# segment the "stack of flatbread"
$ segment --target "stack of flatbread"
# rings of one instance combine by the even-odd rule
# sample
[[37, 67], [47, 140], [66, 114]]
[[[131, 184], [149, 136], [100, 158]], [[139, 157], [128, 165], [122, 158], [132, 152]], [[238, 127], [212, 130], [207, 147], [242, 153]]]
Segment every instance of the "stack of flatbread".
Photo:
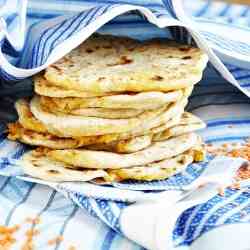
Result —
[[17, 122], [8, 125], [8, 139], [17, 140], [37, 147], [22, 156], [20, 163], [25, 173], [31, 176], [52, 181], [84, 181], [109, 182], [120, 181], [128, 179], [148, 181], [165, 179], [183, 170], [194, 161], [201, 161], [204, 157], [201, 137], [193, 132], [206, 126], [198, 117], [183, 111], [194, 86], [201, 79], [203, 71], [207, 63], [207, 57], [200, 49], [162, 39], [158, 39], [142, 42], [128, 38], [98, 35], [94, 35], [75, 49], [34, 78], [35, 96], [31, 99], [21, 99], [16, 102], [16, 108], [19, 118]]

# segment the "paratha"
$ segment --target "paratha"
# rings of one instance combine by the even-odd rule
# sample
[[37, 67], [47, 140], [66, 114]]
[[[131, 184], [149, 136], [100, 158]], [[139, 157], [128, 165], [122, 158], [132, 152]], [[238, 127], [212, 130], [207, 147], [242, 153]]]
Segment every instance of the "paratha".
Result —
[[187, 152], [171, 158], [141, 166], [135, 167], [118, 169], [98, 170], [94, 169], [94, 170], [79, 168], [60, 162], [53, 160], [36, 149], [25, 154], [19, 162], [20, 167], [23, 169], [24, 173], [33, 177], [49, 181], [58, 182], [77, 181], [84, 182], [92, 180], [96, 183], [100, 182], [105, 183], [119, 182], [127, 179], [134, 180], [149, 181], [166, 179], [184, 170], [187, 166], [193, 162], [193, 156], [191, 153]]
[[121, 153], [131, 153], [139, 151], [146, 148], [151, 145], [152, 139], [152, 135], [148, 134], [150, 135], [145, 135], [132, 138], [126, 140], [114, 141], [109, 143], [105, 143], [95, 144], [85, 147], [85, 148], [90, 150], [107, 151]]
[[197, 48], [181, 44], [165, 39], [154, 39], [143, 42], [124, 37], [116, 37], [108, 35], [94, 35], [61, 59], [48, 67], [45, 71], [44, 77], [54, 85], [65, 88], [90, 92], [118, 92], [131, 91], [135, 92], [152, 91], [162, 91], [164, 92], [183, 88], [194, 84], [200, 80], [202, 76], [202, 72], [207, 64], [208, 59], [207, 55]]
[[93, 179], [107, 176], [107, 173], [103, 170], [97, 170], [83, 169], [79, 170], [70, 168], [67, 164], [52, 160], [44, 155], [36, 154], [36, 151], [31, 151], [25, 154], [19, 162], [20, 167], [22, 167], [24, 173], [33, 177], [49, 181], [60, 182], [65, 181], [81, 181], [85, 182]]
[[35, 95], [32, 99], [30, 103], [30, 109], [34, 116], [46, 126], [47, 130], [52, 134], [59, 135], [65, 137], [76, 137], [98, 135], [127, 132], [139, 127], [157, 117], [167, 109], [167, 106], [156, 110], [150, 111], [146, 111], [134, 118], [122, 119], [110, 119], [91, 117], [78, 116], [63, 114], [55, 114], [44, 111], [41, 106], [39, 101], [39, 97]]
[[47, 131], [46, 127], [37, 119], [34, 117], [30, 110], [29, 103], [30, 102], [26, 99], [19, 99], [15, 104], [15, 106], [16, 110], [17, 110], [19, 123], [25, 128], [29, 130], [32, 130], [37, 132], [46, 133]]
[[[104, 135], [96, 136], [92, 136], [92, 140], [93, 138], [97, 138], [96, 139], [95, 143], [108, 143], [112, 141], [122, 140], [137, 136], [146, 135], [144, 134], [161, 132], [169, 127], [176, 125], [179, 121], [185, 105], [186, 104], [186, 100], [177, 103], [171, 104], [168, 109], [155, 119], [146, 124], [145, 126], [137, 128], [132, 131], [124, 133], [116, 133]], [[38, 120], [34, 117], [30, 110], [29, 104], [28, 100], [21, 99], [17, 103], [19, 114], [19, 121], [23, 121], [21, 122], [22, 127], [31, 131], [40, 133], [41, 130], [44, 135], [50, 134], [44, 125]], [[54, 134], [58, 137], [64, 137], [59, 134]], [[88, 136], [84, 136], [83, 140]], [[20, 102], [22, 105], [20, 106]], [[85, 139], [89, 140], [88, 138]], [[39, 128], [42, 127], [42, 129]], [[79, 137], [74, 137], [77, 138]]]
[[[159, 130], [159, 128], [153, 129], [145, 135], [137, 136], [126, 139], [118, 140], [105, 140], [105, 136], [86, 136], [74, 138], [61, 138], [48, 133], [41, 133], [26, 129], [22, 127], [20, 123], [17, 122], [8, 124], [8, 139], [13, 140], [18, 140], [26, 144], [38, 146], [42, 146], [54, 149], [67, 149], [83, 147], [92, 150], [98, 150], [111, 151], [121, 153], [130, 153], [138, 151], [143, 149], [149, 146], [154, 141], [160, 141], [165, 140], [171, 137], [194, 131], [205, 127], [205, 124], [197, 117], [189, 113], [184, 113], [178, 123], [174, 121], [167, 122], [166, 129], [161, 132], [155, 133], [154, 132]], [[112, 137], [117, 137], [114, 133]]]
[[185, 153], [172, 158], [168, 159], [155, 163], [135, 167], [119, 169], [114, 169], [104, 170], [76, 168], [70, 165], [65, 164], [61, 162], [55, 161], [43, 154], [41, 154], [35, 150], [25, 153], [19, 163], [20, 167], [23, 169], [24, 173], [33, 177], [41, 179], [48, 181], [58, 182], [77, 181], [84, 182], [92, 180], [101, 180], [106, 183], [118, 182], [129, 179], [132, 180], [141, 180], [145, 181], [162, 180], [170, 177], [184, 170], [187, 166], [193, 162], [193, 156], [189, 153]]
[[184, 134], [196, 131], [205, 128], [206, 124], [197, 117], [189, 113], [185, 113], [181, 118], [179, 123], [164, 130], [155, 134], [153, 129], [151, 133], [145, 135], [134, 137], [125, 140], [113, 141], [109, 143], [104, 143], [96, 144], [84, 147], [91, 150], [100, 150], [113, 152], [124, 153], [130, 153], [139, 151], [150, 146], [152, 142], [161, 141]]
[[109, 179], [116, 182], [127, 180], [127, 179], [132, 180], [146, 181], [161, 180], [166, 179], [186, 169], [187, 166], [193, 162], [193, 156], [187, 153], [186, 154], [182, 154], [172, 158], [163, 160], [156, 163], [151, 163], [144, 166], [133, 167], [129, 168], [116, 169], [108, 170]]
[[[142, 114], [145, 110], [131, 109], [121, 109], [103, 108], [83, 108], [79, 109], [73, 110], [67, 114], [75, 115], [75, 116], [94, 117], [104, 118], [111, 119], [123, 119], [136, 117]], [[57, 111], [53, 110], [52, 112], [55, 114], [59, 114], [63, 112], [64, 111]], [[52, 109], [47, 109], [50, 110]]]
[[106, 96], [116, 94], [114, 93], [99, 93], [89, 92], [78, 90], [70, 89], [66, 89], [60, 86], [53, 85], [45, 79], [42, 75], [43, 74], [39, 74], [33, 77], [34, 86], [34, 89], [35, 93], [44, 96], [59, 98], [73, 97], [86, 98], [102, 96]]
[[120, 94], [101, 97], [85, 98], [52, 98], [44, 96], [40, 97], [41, 105], [50, 110], [54, 110], [67, 113], [73, 113], [70, 111], [86, 108], [104, 108], [124, 110], [129, 109], [140, 109], [138, 110], [154, 109], [158, 108], [169, 103], [178, 101], [182, 96], [182, 90], [175, 90], [177, 91], [166, 92], [168, 93], [158, 92], [144, 92], [138, 93]]
[[[162, 125], [151, 128], [142, 128], [126, 133], [118, 133], [96, 136], [85, 136], [73, 138], [67, 138], [59, 137], [49, 133], [48, 131], [42, 133], [35, 131], [36, 125], [39, 121], [30, 113], [28, 101], [22, 101], [23, 109], [27, 111], [19, 115], [26, 125], [25, 113], [29, 114], [28, 118], [31, 129], [27, 129], [18, 123], [9, 123], [9, 139], [14, 140], [19, 140], [22, 142], [30, 145], [43, 146], [55, 149], [74, 148], [82, 147], [88, 145], [94, 145], [90, 148], [101, 150], [112, 149], [116, 152], [124, 152], [122, 153], [133, 152], [135, 149], [144, 148], [147, 144], [142, 143], [140, 147], [136, 138], [144, 135], [150, 137], [154, 134], [158, 134], [155, 138], [160, 136], [158, 135], [162, 133], [167, 134], [170, 138], [172, 135], [172, 130], [168, 130], [174, 126], [177, 130], [180, 126], [189, 124], [189, 132], [196, 130], [191, 124], [204, 124], [199, 118], [187, 112], [183, 113], [181, 119], [179, 115], [169, 119]], [[180, 113], [176, 107], [176, 103], [174, 106], [164, 113], [164, 117], [171, 117], [171, 114]], [[135, 141], [137, 146], [133, 145]]]
[[149, 163], [159, 161], [176, 156], [186, 151], [195, 146], [200, 145], [201, 139], [199, 135], [192, 133], [187, 134], [172, 138], [168, 140], [159, 142], [155, 142], [145, 149], [140, 151], [128, 154], [122, 154], [110, 152], [100, 151], [96, 151], [81, 149], [49, 150], [47, 154], [50, 157], [55, 160], [63, 162], [67, 164], [79, 167], [87, 168], [104, 169], [113, 169], [124, 168], [148, 164]]
[[24, 128], [17, 122], [15, 123], [9, 123], [8, 126], [8, 139], [13, 140], [17, 140], [23, 143], [30, 145], [37, 146], [41, 146], [54, 149], [66, 149], [77, 148], [97, 143], [99, 138], [97, 137], [90, 137], [68, 138], [61, 138], [48, 133], [41, 133], [30, 130]]
[[[183, 134], [188, 133], [205, 128], [206, 126], [206, 124], [202, 121], [201, 120], [198, 122], [190, 122], [185, 124], [179, 124], [175, 126], [169, 128], [161, 132], [154, 134], [152, 138], [152, 141], [162, 141], [172, 137], [178, 136]], [[195, 120], [199, 119], [197, 118], [197, 116]], [[183, 122], [182, 120], [181, 122]]]

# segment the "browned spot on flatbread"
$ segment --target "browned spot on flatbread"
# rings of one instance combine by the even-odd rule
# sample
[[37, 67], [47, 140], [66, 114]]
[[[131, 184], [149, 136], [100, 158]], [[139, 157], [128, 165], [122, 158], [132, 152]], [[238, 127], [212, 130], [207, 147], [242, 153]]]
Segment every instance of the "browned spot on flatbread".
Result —
[[51, 67], [57, 70], [57, 71], [62, 72], [62, 69], [56, 65], [54, 64], [53, 64], [49, 67]]
[[189, 60], [193, 58], [190, 56], [185, 56], [181, 58], [184, 60]]
[[164, 80], [164, 77], [157, 75], [155, 75], [155, 76], [150, 79], [157, 81], [161, 81]]

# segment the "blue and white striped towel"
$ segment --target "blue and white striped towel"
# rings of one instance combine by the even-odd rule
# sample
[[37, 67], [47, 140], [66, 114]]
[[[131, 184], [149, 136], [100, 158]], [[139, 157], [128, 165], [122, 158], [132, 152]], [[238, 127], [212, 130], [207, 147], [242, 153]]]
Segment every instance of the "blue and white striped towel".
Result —
[[[18, 90], [18, 85], [12, 85], [17, 81], [37, 73], [81, 43], [90, 35], [97, 30], [102, 33], [131, 36], [140, 39], [145, 39], [157, 36], [172, 37], [179, 41], [190, 43], [194, 42], [209, 54], [211, 65], [202, 85], [196, 87], [188, 108], [208, 122], [208, 128], [201, 132], [207, 142], [242, 141], [249, 135], [249, 100], [217, 75], [213, 68], [249, 97], [249, 70], [250, 66], [249, 57], [250, 52], [249, 43], [250, 34], [248, 26], [241, 24], [248, 24], [248, 7], [242, 6], [233, 7], [229, 5], [220, 3], [214, 5], [209, 2], [185, 1], [185, 7], [180, 0], [170, 1], [148, 1], [142, 0], [124, 1], [107, 0], [99, 1], [71, 1], [63, 0], [38, 2], [34, 1], [0, 1], [0, 75], [3, 88], [13, 91]], [[208, 158], [206, 162], [190, 166], [187, 171], [167, 181], [147, 183], [134, 183], [118, 184], [113, 187], [99, 187], [89, 184], [62, 184], [42, 183], [48, 184], [70, 198], [78, 205], [85, 208], [91, 215], [99, 218], [114, 230], [125, 235], [149, 249], [165, 249], [180, 248], [188, 246], [205, 233], [224, 225], [249, 221], [248, 198], [247, 192], [227, 190], [225, 198], [216, 196], [215, 184], [210, 184], [190, 194], [181, 201], [176, 203], [180, 199], [191, 189], [198, 186], [205, 177], [214, 178], [219, 174], [223, 175], [224, 182], [229, 182], [242, 161], [225, 158], [214, 159]], [[15, 175], [23, 179], [19, 170], [13, 166], [25, 149], [22, 145], [9, 141], [2, 135], [0, 145], [1, 175]], [[232, 241], [228, 248], [222, 249], [235, 249]], [[246, 216], [239, 216], [241, 207]], [[236, 202], [239, 206], [232, 207], [231, 202]], [[226, 235], [224, 228], [220, 235]], [[169, 190], [162, 194], [161, 190]], [[196, 205], [208, 201], [204, 205]], [[247, 242], [242, 239], [242, 245]], [[244, 184], [248, 189], [248, 183]], [[135, 205], [130, 204], [137, 201]]]

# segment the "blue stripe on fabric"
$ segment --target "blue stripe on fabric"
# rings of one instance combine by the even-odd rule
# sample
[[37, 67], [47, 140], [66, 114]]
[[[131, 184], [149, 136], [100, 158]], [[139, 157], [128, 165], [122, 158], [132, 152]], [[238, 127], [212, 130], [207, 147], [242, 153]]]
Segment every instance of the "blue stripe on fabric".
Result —
[[29, 12], [27, 14], [28, 19], [29, 18], [42, 19], [46, 19], [53, 18], [59, 16], [59, 14], [52, 13], [48, 14], [41, 13], [35, 12], [37, 13]]
[[18, 17], [17, 13], [14, 13], [10, 15], [6, 18], [5, 19], [6, 22], [8, 26], [9, 26], [12, 21], [16, 18]]
[[48, 209], [51, 205], [54, 199], [57, 192], [58, 191], [53, 191], [48, 200], [48, 201], [42, 210], [38, 213], [36, 217], [38, 217], [42, 215], [47, 209], [48, 211]]
[[[37, 66], [38, 66], [39, 55], [41, 57], [43, 57], [44, 44], [47, 39], [49, 39], [51, 33], [52, 36], [53, 32], [57, 32], [55, 31], [60, 28], [60, 26], [64, 25], [64, 22], [65, 24], [67, 20], [64, 20], [63, 22], [56, 25], [52, 27], [50, 27], [43, 31], [39, 38], [36, 40], [38, 40], [34, 45], [32, 52], [31, 59], [29, 67], [30, 68]], [[42, 51], [40, 51], [41, 49], [41, 47], [43, 47]]]
[[233, 120], [229, 119], [231, 120], [227, 119], [229, 120], [225, 119], [227, 120], [210, 121], [207, 122], [207, 126], [210, 127], [221, 126], [231, 124], [229, 125], [233, 124], [232, 125], [250, 124], [250, 120]]
[[[59, 235], [59, 236], [63, 236], [64, 233], [67, 226], [70, 221], [74, 216], [78, 210], [79, 209], [76, 205], [70, 214], [64, 222], [60, 230]], [[55, 246], [54, 250], [58, 250], [61, 244], [61, 242], [57, 242], [56, 246]]]
[[110, 250], [112, 243], [117, 233], [111, 229], [110, 228], [106, 235], [101, 246], [101, 249], [99, 250]]
[[192, 112], [197, 109], [205, 107], [214, 106], [224, 106], [236, 104], [247, 104], [246, 102], [240, 101], [232, 101], [234, 102], [226, 103], [211, 103], [213, 104], [209, 103], [205, 104], [197, 105], [188, 109], [189, 112]]
[[[119, 4], [124, 4], [137, 5], [135, 6], [141, 5], [145, 7], [161, 8], [165, 6], [164, 5], [156, 3], [152, 3], [152, 1], [135, 1], [131, 3], [131, 1], [130, 0], [126, 1], [119, 0]], [[113, 4], [111, 5], [117, 4], [117, 0], [109, 0], [101, 1], [99, 0], [98, 3], [99, 4]], [[96, 4], [98, 2], [95, 0], [87, 0], [88, 3], [92, 3]], [[74, 0], [77, 1], [81, 2], [83, 0]], [[165, 0], [168, 1], [170, 0]]]
[[[81, 17], [80, 20], [79, 19], [77, 26], [76, 24], [75, 30], [79, 30], [78, 29], [82, 23], [82, 22], [87, 16], [88, 15], [90, 14], [86, 12], [87, 13], [83, 12], [85, 13], [81, 13], [79, 17]], [[70, 37], [74, 32], [74, 30], [72, 30], [70, 34], [67, 36]]]
[[[57, 25], [46, 30], [42, 36], [40, 37], [39, 42], [37, 48], [35, 65], [32, 65], [32, 67], [38, 66], [42, 64], [42, 60], [43, 62], [45, 59], [45, 52], [47, 49], [47, 43], [54, 38], [55, 35], [56, 37], [57, 32], [65, 26], [69, 20], [64, 20], [62, 23], [58, 24]], [[49, 36], [45, 38], [45, 35]]]
[[243, 80], [247, 78], [250, 78], [250, 74], [246, 74], [248, 75], [238, 76], [236, 76], [236, 79], [239, 80]]
[[[205, 221], [204, 226], [199, 234], [200, 235], [207, 231], [205, 225], [210, 225], [215, 224], [213, 225], [218, 225], [217, 221], [222, 217], [220, 216], [225, 216], [227, 213], [228, 212], [232, 210], [238, 206], [244, 203], [247, 203], [248, 200], [249, 202], [250, 194], [247, 196], [239, 194], [233, 201], [227, 203], [222, 207], [220, 207]], [[237, 213], [234, 214], [229, 216], [225, 222], [227, 223], [227, 221], [234, 217]]]
[[[248, 205], [239, 211], [240, 212], [235, 213], [224, 221], [224, 224], [230, 224], [238, 222], [241, 222], [242, 218], [243, 220], [245, 216], [249, 216], [250, 214], [250, 206], [248, 203]], [[246, 198], [249, 202], [249, 194], [248, 192], [244, 192], [244, 195], [247, 195], [247, 198]], [[248, 222], [249, 222], [250, 218], [249, 218]]]
[[6, 178], [6, 180], [5, 180], [0, 188], [0, 191], [1, 193], [8, 184], [11, 178], [9, 177], [0, 177], [1, 178]]
[[8, 226], [11, 219], [11, 218], [16, 210], [21, 204], [25, 203], [29, 196], [29, 195], [34, 187], [35, 187], [36, 184], [32, 183], [31, 183], [27, 191], [27, 192], [21, 201], [18, 202], [9, 212], [5, 221], [5, 225]]
[[246, 83], [242, 84], [241, 82], [240, 86], [245, 88], [249, 88], [250, 86], [250, 82], [248, 83]]
[[246, 7], [242, 12], [240, 15], [240, 17], [246, 17], [250, 9], [249, 7]]
[[198, 17], [202, 16], [206, 15], [205, 14], [209, 9], [211, 3], [210, 0], [209, 0], [207, 1], [206, 1], [203, 7], [196, 13], [194, 13], [194, 16]]
[[225, 16], [231, 8], [232, 6], [230, 4], [226, 4], [226, 5], [223, 10], [219, 13], [219, 16]]
[[242, 42], [233, 40], [214, 33], [202, 30], [201, 32], [209, 42], [210, 42], [214, 45], [215, 45], [224, 50], [226, 50], [230, 52], [233, 51], [234, 53], [238, 53], [244, 56], [249, 56], [250, 52], [250, 45], [247, 43]]
[[97, 17], [97, 16], [102, 14], [111, 6], [105, 6], [98, 8], [94, 9], [93, 13], [90, 13], [88, 17], [87, 18], [85, 25], [86, 27], [89, 23], [93, 22], [93, 19]]
[[[190, 226], [186, 236], [186, 243], [190, 244], [193, 240], [194, 240], [193, 235], [195, 232], [197, 227], [202, 219], [203, 216], [209, 214], [210, 210], [211, 210], [220, 203], [229, 198], [235, 194], [235, 191], [230, 190], [226, 190], [224, 197], [222, 197], [218, 195], [213, 198], [208, 202], [210, 205], [209, 209], [207, 209], [208, 207], [206, 204], [200, 207], [199, 211], [197, 213], [191, 222], [192, 226]], [[206, 211], [205, 214], [201, 211]], [[225, 206], [227, 204], [226, 202]], [[213, 212], [214, 213], [217, 211]], [[204, 208], [205, 206], [205, 210]]]
[[172, 17], [177, 18], [177, 17], [174, 10], [172, 0], [164, 0], [162, 1], [168, 11], [172, 16]]
[[[178, 245], [189, 245], [194, 239], [193, 240], [193, 235], [196, 229], [203, 217], [209, 213], [213, 208], [224, 200], [229, 198], [236, 193], [235, 192], [235, 191], [227, 189], [224, 197], [217, 195], [205, 203], [189, 209], [184, 212], [180, 217], [177, 222], [176, 227], [173, 233], [173, 237], [176, 242], [177, 237], [181, 237], [181, 239]], [[186, 223], [189, 222], [189, 224]], [[191, 221], [189, 220], [192, 219]]]
[[248, 136], [232, 136], [224, 137], [226, 136], [219, 138], [214, 138], [205, 140], [206, 143], [224, 142], [233, 141], [237, 141], [244, 140], [248, 138], [249, 138], [249, 134]]
[[[49, 40], [46, 41], [46, 43], [44, 43], [42, 52], [40, 58], [40, 60], [37, 65], [42, 65], [45, 61], [47, 58], [49, 54], [55, 46], [54, 46], [62, 36], [63, 38], [61, 39], [65, 39], [64, 35], [65, 35], [64, 33], [68, 31], [78, 18], [81, 14], [81, 13], [74, 18], [70, 21], [71, 20], [67, 20], [64, 24], [64, 25], [59, 26], [58, 29], [57, 29], [53, 32], [51, 38], [50, 36], [51, 43], [52, 44], [48, 45]], [[45, 52], [46, 50], [46, 54]]]

